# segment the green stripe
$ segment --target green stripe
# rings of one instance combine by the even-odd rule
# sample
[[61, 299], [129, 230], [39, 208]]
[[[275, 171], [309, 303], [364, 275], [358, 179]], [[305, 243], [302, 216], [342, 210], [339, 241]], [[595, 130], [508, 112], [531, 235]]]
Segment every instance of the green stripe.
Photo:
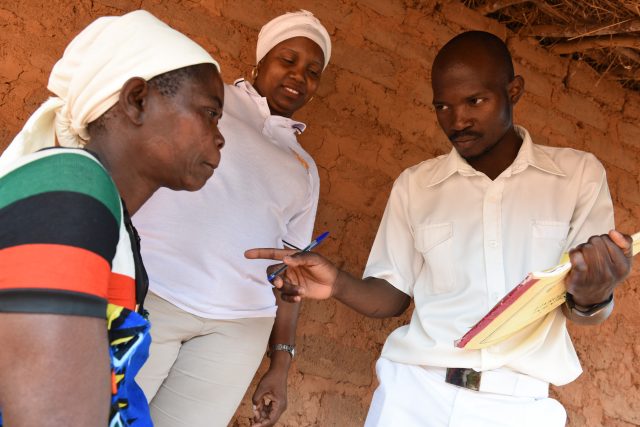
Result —
[[82, 193], [99, 200], [111, 211], [118, 224], [120, 224], [120, 199], [116, 188], [108, 173], [94, 160], [82, 154], [52, 150], [52, 155], [30, 162], [0, 178], [0, 210], [18, 200], [39, 194], [54, 191], [66, 191]]

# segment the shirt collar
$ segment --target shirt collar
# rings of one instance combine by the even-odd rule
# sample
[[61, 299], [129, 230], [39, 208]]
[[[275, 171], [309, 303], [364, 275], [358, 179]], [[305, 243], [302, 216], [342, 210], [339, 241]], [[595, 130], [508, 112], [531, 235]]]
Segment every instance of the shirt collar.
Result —
[[261, 114], [265, 120], [271, 117], [278, 117], [278, 121], [281, 125], [284, 124], [291, 127], [295, 133], [300, 134], [306, 129], [306, 124], [286, 117], [272, 115], [268, 106], [267, 99], [259, 94], [251, 84], [243, 78], [239, 78], [234, 83], [234, 85], [243, 89], [247, 92], [258, 108]]
[[[524, 171], [528, 166], [532, 166], [544, 172], [565, 177], [565, 173], [560, 168], [546, 152], [543, 148], [533, 143], [528, 131], [523, 127], [516, 125], [514, 127], [519, 136], [523, 139], [522, 145], [514, 162], [507, 168], [505, 177]], [[468, 164], [466, 160], [453, 147], [444, 161], [436, 165], [434, 170], [430, 173], [430, 177], [426, 183], [426, 187], [432, 187], [442, 182], [456, 173], [465, 176], [483, 175]]]
[[533, 143], [529, 133], [523, 126], [514, 125], [515, 129], [519, 136], [523, 139], [523, 143], [516, 158], [510, 168], [512, 174], [518, 173], [530, 166], [532, 166], [544, 172], [555, 175], [562, 176], [566, 175], [562, 169], [558, 166], [542, 147]]
[[439, 162], [435, 164], [435, 169], [431, 171], [430, 176], [426, 182], [426, 187], [432, 187], [442, 182], [457, 172], [464, 176], [470, 176], [478, 174], [458, 153], [454, 147], [450, 152], [450, 153], [444, 156], [445, 158], [443, 162]]

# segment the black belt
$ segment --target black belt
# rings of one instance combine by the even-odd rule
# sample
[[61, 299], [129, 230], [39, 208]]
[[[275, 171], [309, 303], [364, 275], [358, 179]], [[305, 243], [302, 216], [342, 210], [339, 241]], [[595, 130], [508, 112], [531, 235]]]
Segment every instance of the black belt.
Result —
[[465, 388], [476, 391], [479, 391], [480, 387], [480, 383], [482, 372], [479, 372], [472, 369], [464, 368], [447, 368], [446, 371], [445, 382], [456, 386]]
[[445, 373], [445, 382], [452, 385], [470, 390], [491, 393], [514, 396], [525, 397], [543, 398], [548, 397], [549, 383], [542, 380], [537, 379], [527, 375], [505, 370], [492, 370], [481, 372], [468, 368], [427, 368], [428, 369], [435, 369]]

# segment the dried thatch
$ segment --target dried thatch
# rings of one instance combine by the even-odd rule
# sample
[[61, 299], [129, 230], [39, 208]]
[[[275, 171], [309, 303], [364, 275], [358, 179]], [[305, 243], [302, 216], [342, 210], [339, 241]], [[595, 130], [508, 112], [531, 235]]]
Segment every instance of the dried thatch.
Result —
[[466, 6], [499, 21], [520, 36], [533, 37], [552, 52], [562, 55], [570, 55], [575, 59], [585, 61], [598, 71], [604, 79], [618, 80], [623, 86], [640, 91], [640, 0], [461, 0]]

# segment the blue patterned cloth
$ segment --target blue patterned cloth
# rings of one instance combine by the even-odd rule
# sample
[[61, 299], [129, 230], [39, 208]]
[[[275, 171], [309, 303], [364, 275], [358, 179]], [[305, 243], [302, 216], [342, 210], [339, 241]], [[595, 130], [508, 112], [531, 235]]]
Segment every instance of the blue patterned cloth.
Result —
[[141, 389], [135, 382], [135, 377], [148, 357], [151, 338], [149, 333], [150, 325], [148, 321], [138, 313], [119, 306], [109, 304], [107, 310], [107, 316], [113, 384], [109, 427], [149, 427], [153, 426], [150, 416], [147, 400]]

